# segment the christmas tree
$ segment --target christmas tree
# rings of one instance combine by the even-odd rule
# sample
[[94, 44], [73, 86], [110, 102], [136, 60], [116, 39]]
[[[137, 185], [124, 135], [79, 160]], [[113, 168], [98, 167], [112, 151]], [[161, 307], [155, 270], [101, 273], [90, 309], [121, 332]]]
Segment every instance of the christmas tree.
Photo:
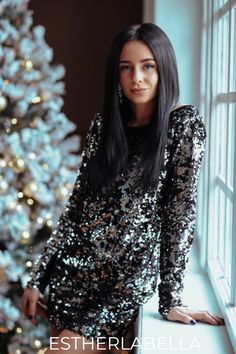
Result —
[[36, 328], [27, 320], [21, 312], [20, 299], [28, 279], [28, 275], [36, 258], [41, 252], [44, 245], [59, 217], [72, 189], [81, 157], [77, 155], [80, 143], [79, 137], [71, 134], [75, 129], [75, 125], [61, 112], [63, 103], [64, 85], [61, 80], [64, 75], [64, 68], [60, 65], [51, 65], [53, 53], [44, 40], [45, 29], [41, 26], [32, 27], [32, 13], [28, 8], [28, 0], [0, 0], [0, 156], [0, 337], [0, 353], [30, 354], [39, 353], [49, 336], [46, 323], [42, 320]]

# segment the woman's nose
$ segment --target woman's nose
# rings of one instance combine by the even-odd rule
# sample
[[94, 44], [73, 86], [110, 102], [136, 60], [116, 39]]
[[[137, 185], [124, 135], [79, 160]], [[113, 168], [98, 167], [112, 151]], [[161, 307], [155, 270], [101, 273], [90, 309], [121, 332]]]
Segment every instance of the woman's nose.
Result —
[[143, 75], [142, 71], [138, 69], [134, 69], [133, 74], [133, 78], [132, 76], [133, 82], [141, 82], [143, 79]]

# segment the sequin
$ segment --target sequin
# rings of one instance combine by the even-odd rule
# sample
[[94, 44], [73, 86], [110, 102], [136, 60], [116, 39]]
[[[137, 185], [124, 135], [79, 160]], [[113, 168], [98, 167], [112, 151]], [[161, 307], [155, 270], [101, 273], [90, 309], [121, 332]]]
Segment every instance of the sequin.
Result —
[[165, 160], [157, 188], [141, 195], [139, 188], [134, 188], [135, 181], [141, 172], [137, 167], [147, 126], [126, 127], [130, 153], [126, 168], [117, 176], [110, 194], [93, 195], [81, 182], [81, 177], [88, 161], [95, 152], [98, 146], [102, 123], [102, 118], [99, 113], [93, 118], [87, 136], [74, 188], [62, 214], [31, 274], [28, 286], [38, 289], [43, 293], [49, 284], [48, 317], [52, 325], [61, 329], [67, 328], [89, 339], [103, 336], [124, 337], [130, 325], [137, 318], [139, 306], [148, 301], [156, 291], [158, 278], [160, 275], [159, 292], [159, 312], [165, 320], [168, 312], [173, 306], [182, 305], [183, 278], [195, 227], [197, 184], [206, 141], [206, 129], [196, 106], [187, 105], [177, 109], [170, 114], [167, 145], [165, 151]]

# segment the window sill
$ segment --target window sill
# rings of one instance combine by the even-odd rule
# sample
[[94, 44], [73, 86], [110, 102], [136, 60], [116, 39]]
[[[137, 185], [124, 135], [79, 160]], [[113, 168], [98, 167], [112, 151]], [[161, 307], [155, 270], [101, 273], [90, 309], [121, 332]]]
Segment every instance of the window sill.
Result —
[[[194, 354], [201, 354], [205, 353], [212, 354], [233, 354], [234, 352], [227, 331], [226, 326], [216, 326], [198, 322], [196, 325], [187, 325], [183, 323], [163, 320], [158, 312], [158, 291], [147, 303], [143, 305], [140, 317], [141, 327], [140, 335], [141, 341], [141, 350], [135, 352], [139, 354], [163, 352], [171, 352], [172, 354], [186, 352]], [[183, 301], [189, 308], [207, 310], [222, 317], [221, 312], [212, 289], [207, 275], [202, 272], [198, 265], [195, 244], [191, 250], [189, 261], [185, 278], [183, 297]]]
[[216, 274], [221, 274], [216, 261], [210, 261], [208, 265], [208, 271], [210, 280], [220, 308], [222, 313], [225, 320], [227, 330], [232, 344], [234, 348], [234, 352], [236, 353], [236, 307], [231, 305], [229, 300], [228, 287], [226, 281], [223, 277], [216, 277]]

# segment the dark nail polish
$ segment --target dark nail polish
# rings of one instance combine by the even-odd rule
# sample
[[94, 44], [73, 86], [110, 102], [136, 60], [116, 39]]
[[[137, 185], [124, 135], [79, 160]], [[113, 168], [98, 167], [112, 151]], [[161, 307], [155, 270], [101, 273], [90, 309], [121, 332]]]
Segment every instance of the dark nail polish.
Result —
[[31, 315], [29, 315], [28, 319], [31, 320], [33, 319], [33, 316]]
[[195, 325], [197, 322], [195, 320], [191, 320], [190, 323], [191, 325]]

